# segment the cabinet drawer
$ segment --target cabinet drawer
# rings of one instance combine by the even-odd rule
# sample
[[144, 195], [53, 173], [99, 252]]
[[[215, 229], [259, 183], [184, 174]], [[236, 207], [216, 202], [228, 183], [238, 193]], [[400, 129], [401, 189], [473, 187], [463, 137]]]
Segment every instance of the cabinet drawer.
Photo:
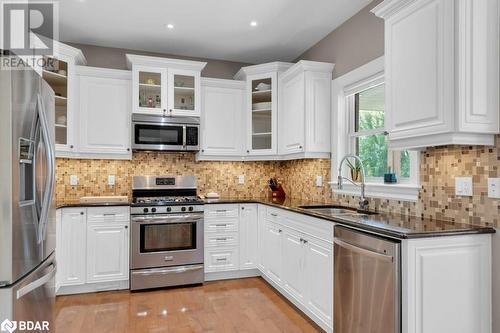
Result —
[[219, 247], [238, 246], [238, 242], [239, 238], [237, 233], [212, 233], [214, 234], [209, 234], [205, 235], [205, 246], [208, 247]]
[[128, 223], [130, 218], [129, 213], [129, 206], [112, 206], [110, 207], [87, 207], [87, 222], [92, 224], [99, 223], [121, 223], [126, 222]]
[[219, 233], [238, 232], [238, 220], [230, 219], [225, 220], [205, 221], [205, 232], [210, 233]]
[[211, 249], [209, 248], [205, 250], [205, 271], [207, 272], [236, 270], [239, 269], [239, 253], [237, 247], [230, 247], [223, 249]]
[[238, 218], [239, 214], [239, 206], [236, 204], [231, 204], [227, 205], [223, 204], [218, 205], [205, 205], [205, 220], [207, 221], [213, 220], [217, 220], [223, 218]]

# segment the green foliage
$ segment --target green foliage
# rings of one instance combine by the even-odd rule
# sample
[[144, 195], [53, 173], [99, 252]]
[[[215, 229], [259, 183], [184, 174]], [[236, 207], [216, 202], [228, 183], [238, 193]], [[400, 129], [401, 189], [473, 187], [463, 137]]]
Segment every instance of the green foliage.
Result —
[[[358, 138], [358, 154], [364, 163], [366, 171], [368, 177], [382, 177], [387, 171], [387, 142], [384, 134], [378, 134]], [[383, 128], [384, 124], [384, 112], [375, 111], [369, 112], [363, 112], [359, 111], [359, 129], [370, 129]]]

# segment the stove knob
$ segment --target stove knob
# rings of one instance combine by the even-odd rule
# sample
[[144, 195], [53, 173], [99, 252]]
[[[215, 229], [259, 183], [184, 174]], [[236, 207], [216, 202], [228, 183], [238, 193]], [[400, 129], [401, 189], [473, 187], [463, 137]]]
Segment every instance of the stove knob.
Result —
[[167, 209], [167, 212], [171, 212], [172, 208], [171, 207], [167, 207], [166, 211]]
[[186, 207], [182, 207], [181, 210], [181, 211], [185, 212], [183, 211], [186, 211]]
[[153, 213], [157, 212], [156, 211], [156, 208], [152, 208], [151, 211]]
[[148, 208], [144, 208], [143, 211], [144, 213], [148, 213], [149, 211], [149, 209]]
[[191, 206], [187, 209], [190, 211], [193, 211], [194, 208]]

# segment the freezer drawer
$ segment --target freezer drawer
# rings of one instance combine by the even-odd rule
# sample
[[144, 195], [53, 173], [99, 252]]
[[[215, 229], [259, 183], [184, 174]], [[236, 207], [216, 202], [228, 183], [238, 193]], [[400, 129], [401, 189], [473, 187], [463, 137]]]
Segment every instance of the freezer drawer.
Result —
[[342, 227], [335, 227], [334, 250], [334, 333], [397, 333], [401, 332], [400, 316], [401, 312], [400, 277], [400, 244], [395, 242]]
[[49, 321], [49, 328], [53, 329], [53, 311], [55, 299], [55, 276], [56, 268], [55, 255], [53, 252], [42, 264], [24, 278], [14, 285], [0, 289], [0, 318], [6, 318], [17, 321], [37, 321], [41, 323], [45, 321]]

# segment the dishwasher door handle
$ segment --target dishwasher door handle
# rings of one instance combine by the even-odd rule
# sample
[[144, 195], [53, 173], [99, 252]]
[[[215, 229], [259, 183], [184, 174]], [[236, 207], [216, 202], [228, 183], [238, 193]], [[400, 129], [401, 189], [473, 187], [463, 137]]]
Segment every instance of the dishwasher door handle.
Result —
[[352, 251], [359, 254], [378, 259], [387, 262], [393, 262], [394, 258], [390, 255], [387, 255], [376, 252], [363, 248], [356, 246], [341, 240], [337, 238], [334, 238], [334, 243], [342, 247]]

